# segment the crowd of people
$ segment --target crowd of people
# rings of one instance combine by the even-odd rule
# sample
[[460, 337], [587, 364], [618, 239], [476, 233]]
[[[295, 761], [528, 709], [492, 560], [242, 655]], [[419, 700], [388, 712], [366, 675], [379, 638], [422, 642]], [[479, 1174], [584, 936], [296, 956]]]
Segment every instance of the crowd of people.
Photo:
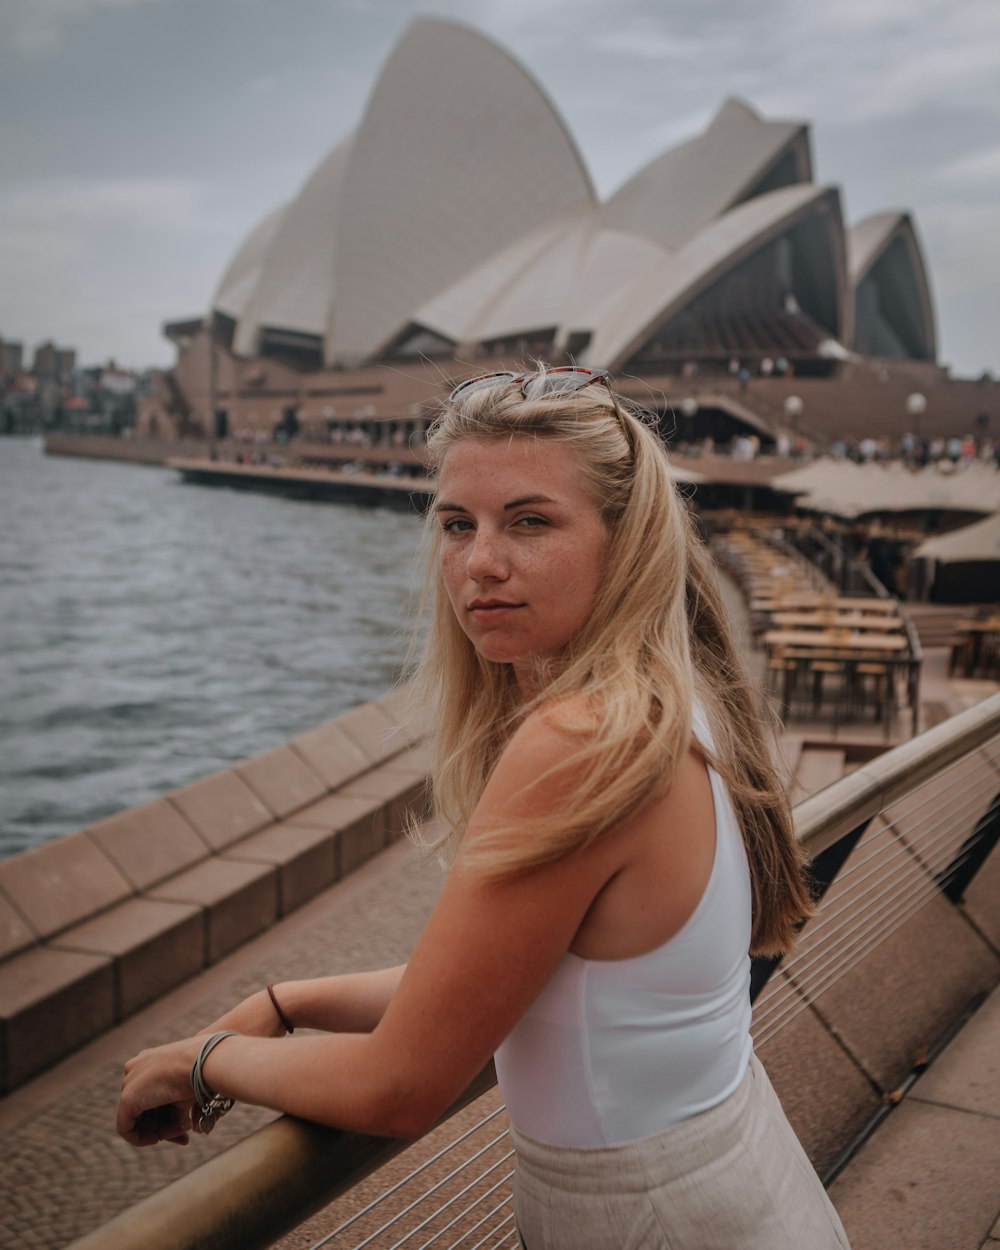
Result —
[[[963, 437], [922, 439], [911, 433], [905, 433], [895, 441], [886, 436], [868, 436], [859, 440], [835, 439], [829, 451], [835, 460], [861, 464], [899, 461], [913, 468], [921, 468], [930, 464], [963, 468], [975, 462], [991, 463], [1000, 471], [1000, 439], [980, 438], [970, 434]], [[710, 436], [694, 441], [671, 441], [670, 450], [675, 455], [692, 458], [726, 455], [737, 461], [750, 462], [762, 454], [771, 454], [780, 459], [804, 460], [817, 453], [803, 436], [780, 433], [772, 443], [764, 443], [759, 435], [751, 433], [735, 433], [727, 440], [718, 440]]]

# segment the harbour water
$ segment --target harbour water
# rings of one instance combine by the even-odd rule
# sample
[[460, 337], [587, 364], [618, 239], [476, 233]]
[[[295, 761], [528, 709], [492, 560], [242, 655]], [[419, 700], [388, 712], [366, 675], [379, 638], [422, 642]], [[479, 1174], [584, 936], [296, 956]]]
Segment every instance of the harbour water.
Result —
[[280, 743], [390, 688], [409, 642], [420, 519], [400, 511], [310, 503], [182, 485], [172, 470], [43, 455], [38, 439], [0, 439], [0, 857], [26, 849]]

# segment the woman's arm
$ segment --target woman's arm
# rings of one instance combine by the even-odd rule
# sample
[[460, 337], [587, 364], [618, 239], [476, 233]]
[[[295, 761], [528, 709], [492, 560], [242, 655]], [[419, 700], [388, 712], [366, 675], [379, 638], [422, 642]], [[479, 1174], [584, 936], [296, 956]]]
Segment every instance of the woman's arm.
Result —
[[[316, 1029], [331, 1032], [370, 1032], [378, 1025], [405, 971], [405, 964], [381, 970], [275, 983], [272, 989], [284, 1015], [294, 1028]], [[265, 988], [241, 1002], [200, 1031], [198, 1036], [229, 1029], [259, 1037], [282, 1037], [285, 1029]]]
[[[280, 1039], [240, 1036], [224, 1039], [204, 1064], [204, 1079], [214, 1092], [324, 1123], [376, 1134], [410, 1137], [425, 1131], [469, 1083], [541, 990], [570, 945], [594, 898], [617, 869], [613, 836], [552, 865], [493, 881], [466, 867], [465, 854], [485, 833], [512, 825], [529, 838], [533, 819], [570, 802], [577, 781], [571, 769], [560, 774], [557, 784], [531, 790], [534, 780], [573, 756], [574, 740], [535, 714], [517, 731], [487, 785], [446, 886], [410, 961], [372, 1031]], [[190, 1099], [189, 1073], [201, 1039], [192, 1039], [140, 1055], [126, 1067], [118, 1130], [136, 1145], [158, 1140], [153, 1111]], [[289, 989], [292, 1017], [329, 1020], [307, 989]], [[358, 1025], [374, 1021], [380, 999], [364, 990], [353, 999]], [[171, 1123], [168, 1130], [173, 1140], [182, 1137]]]

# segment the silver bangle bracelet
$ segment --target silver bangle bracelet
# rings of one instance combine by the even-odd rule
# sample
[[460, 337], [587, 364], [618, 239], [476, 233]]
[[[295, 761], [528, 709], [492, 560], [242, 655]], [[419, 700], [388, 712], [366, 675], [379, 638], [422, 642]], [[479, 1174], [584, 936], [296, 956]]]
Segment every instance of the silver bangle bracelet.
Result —
[[210, 1133], [219, 1118], [227, 1113], [235, 1103], [235, 1100], [212, 1092], [205, 1083], [202, 1070], [204, 1062], [218, 1043], [230, 1036], [239, 1036], [236, 1030], [227, 1030], [213, 1033], [206, 1037], [195, 1060], [191, 1070], [190, 1082], [199, 1111], [198, 1131], [204, 1134]]

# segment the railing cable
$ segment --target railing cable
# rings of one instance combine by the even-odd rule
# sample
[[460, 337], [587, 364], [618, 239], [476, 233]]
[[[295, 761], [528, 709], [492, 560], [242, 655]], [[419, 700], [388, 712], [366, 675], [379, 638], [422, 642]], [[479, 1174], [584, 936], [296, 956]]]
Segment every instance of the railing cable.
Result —
[[[857, 949], [867, 935], [877, 929], [880, 920], [897, 912], [900, 906], [918, 895], [926, 900], [941, 892], [948, 880], [952, 878], [972, 851], [971, 847], [951, 864], [944, 882], [922, 870], [916, 870], [907, 880], [908, 891], [895, 891], [891, 903], [861, 921], [849, 933], [847, 942], [834, 944], [832, 955], [827, 945], [809, 954], [813, 957], [803, 964], [801, 957], [791, 957], [783, 967], [786, 977], [795, 977], [799, 988], [811, 990], [821, 982], [828, 969], [837, 964], [845, 949]], [[762, 1019], [780, 1003], [780, 992], [775, 992], [770, 998], [759, 1000], [759, 1006], [763, 1008], [757, 1016]], [[940, 869], [948, 864], [946, 860], [936, 866]], [[862, 949], [862, 958], [868, 952]]]
[[[956, 859], [944, 881], [940, 881], [924, 871], [915, 871], [906, 882], [911, 888], [908, 893], [897, 891], [893, 894], [893, 904], [879, 913], [865, 918], [851, 932], [851, 940], [835, 949], [833, 954], [827, 955], [821, 950], [807, 963], [802, 963], [794, 956], [784, 966], [785, 976], [795, 976], [801, 989], [812, 990], [822, 982], [825, 971], [844, 955], [844, 951], [855, 947], [872, 931], [878, 928], [879, 922], [898, 913], [900, 905], [904, 905], [917, 896], [925, 901], [940, 893], [946, 882], [952, 878], [971, 853], [971, 848]], [[779, 998], [776, 994], [766, 1004], [766, 1009], [773, 1009]]]
[[[755, 1021], [752, 1029], [756, 1046], [763, 1046], [803, 1010], [815, 1003], [817, 997], [829, 989], [887, 939], [910, 918], [922, 908], [931, 896], [939, 892], [936, 885], [931, 887], [910, 906], [894, 917], [895, 923], [890, 923], [876, 940], [852, 957], [848, 956], [821, 984], [811, 985], [807, 991], [798, 990], [785, 996], [783, 1002], [795, 998], [797, 1002], [776, 1020], [767, 1020], [767, 1029], [760, 1030], [760, 1021]], [[794, 971], [789, 971], [789, 984], [794, 986]]]
[[[451, 1231], [458, 1222], [467, 1218], [481, 1203], [485, 1203], [487, 1198], [491, 1198], [501, 1186], [514, 1179], [514, 1168], [505, 1174], [483, 1194], [458, 1214], [428, 1241], [421, 1245], [419, 1250], [426, 1250], [427, 1246], [434, 1245], [435, 1241]], [[499, 1211], [504, 1210], [505, 1206], [510, 1206], [512, 1199], [512, 1194], [508, 1190], [505, 1198], [479, 1218], [474, 1225], [463, 1233], [457, 1241], [452, 1241], [449, 1250], [453, 1250], [468, 1238], [476, 1233], [479, 1229]], [[514, 1150], [506, 1156], [506, 1160], [514, 1158]], [[497, 1230], [491, 1229], [487, 1237]]]
[[[503, 1158], [499, 1160], [479, 1176], [467, 1184], [455, 1194], [444, 1204], [428, 1215], [402, 1238], [391, 1246], [388, 1250], [397, 1250], [418, 1233], [424, 1229], [442, 1214], [452, 1203], [456, 1202], [468, 1194], [483, 1180], [510, 1158], [513, 1152], [511, 1152]], [[386, 1229], [399, 1222], [401, 1216], [410, 1212], [423, 1201], [422, 1197], [382, 1227]], [[508, 1177], [513, 1175], [512, 1171]]]
[[[837, 931], [838, 926], [831, 930], [830, 925], [845, 914], [855, 914], [859, 903], [869, 897], [878, 885], [891, 884], [906, 877], [910, 869], [930, 871], [932, 859], [960, 848], [968, 836], [967, 830], [956, 830], [949, 826], [943, 826], [931, 837], [926, 837], [922, 842], [911, 844], [889, 827], [885, 831], [893, 841], [866, 857], [867, 872], [852, 882], [849, 890], [839, 890], [850, 873], [845, 871], [838, 875], [834, 884], [837, 889], [826, 909], [821, 906], [815, 919], [809, 922], [803, 933], [803, 945], [812, 947], [820, 933], [826, 936]], [[981, 818], [989, 817], [997, 810], [995, 801], [983, 810]], [[979, 810], [978, 801], [967, 805], [970, 812]], [[936, 861], [932, 867], [939, 869], [942, 865]], [[860, 888], [865, 882], [873, 882], [864, 889]], [[881, 897], [884, 890], [874, 897]]]
[[[408, 1174], [313, 1245], [310, 1250], [318, 1250], [359, 1220], [370, 1213], [385, 1200], [398, 1192], [446, 1155], [495, 1118], [505, 1112], [505, 1108], [501, 1106], [484, 1117], [431, 1157], [416, 1167]], [[425, 1198], [472, 1163], [477, 1156], [473, 1156], [462, 1164], [433, 1188], [425, 1193]], [[355, 1250], [360, 1250], [372, 1240], [370, 1236], [366, 1241], [361, 1243]], [[505, 1129], [494, 1141], [500, 1141], [506, 1133]]]

